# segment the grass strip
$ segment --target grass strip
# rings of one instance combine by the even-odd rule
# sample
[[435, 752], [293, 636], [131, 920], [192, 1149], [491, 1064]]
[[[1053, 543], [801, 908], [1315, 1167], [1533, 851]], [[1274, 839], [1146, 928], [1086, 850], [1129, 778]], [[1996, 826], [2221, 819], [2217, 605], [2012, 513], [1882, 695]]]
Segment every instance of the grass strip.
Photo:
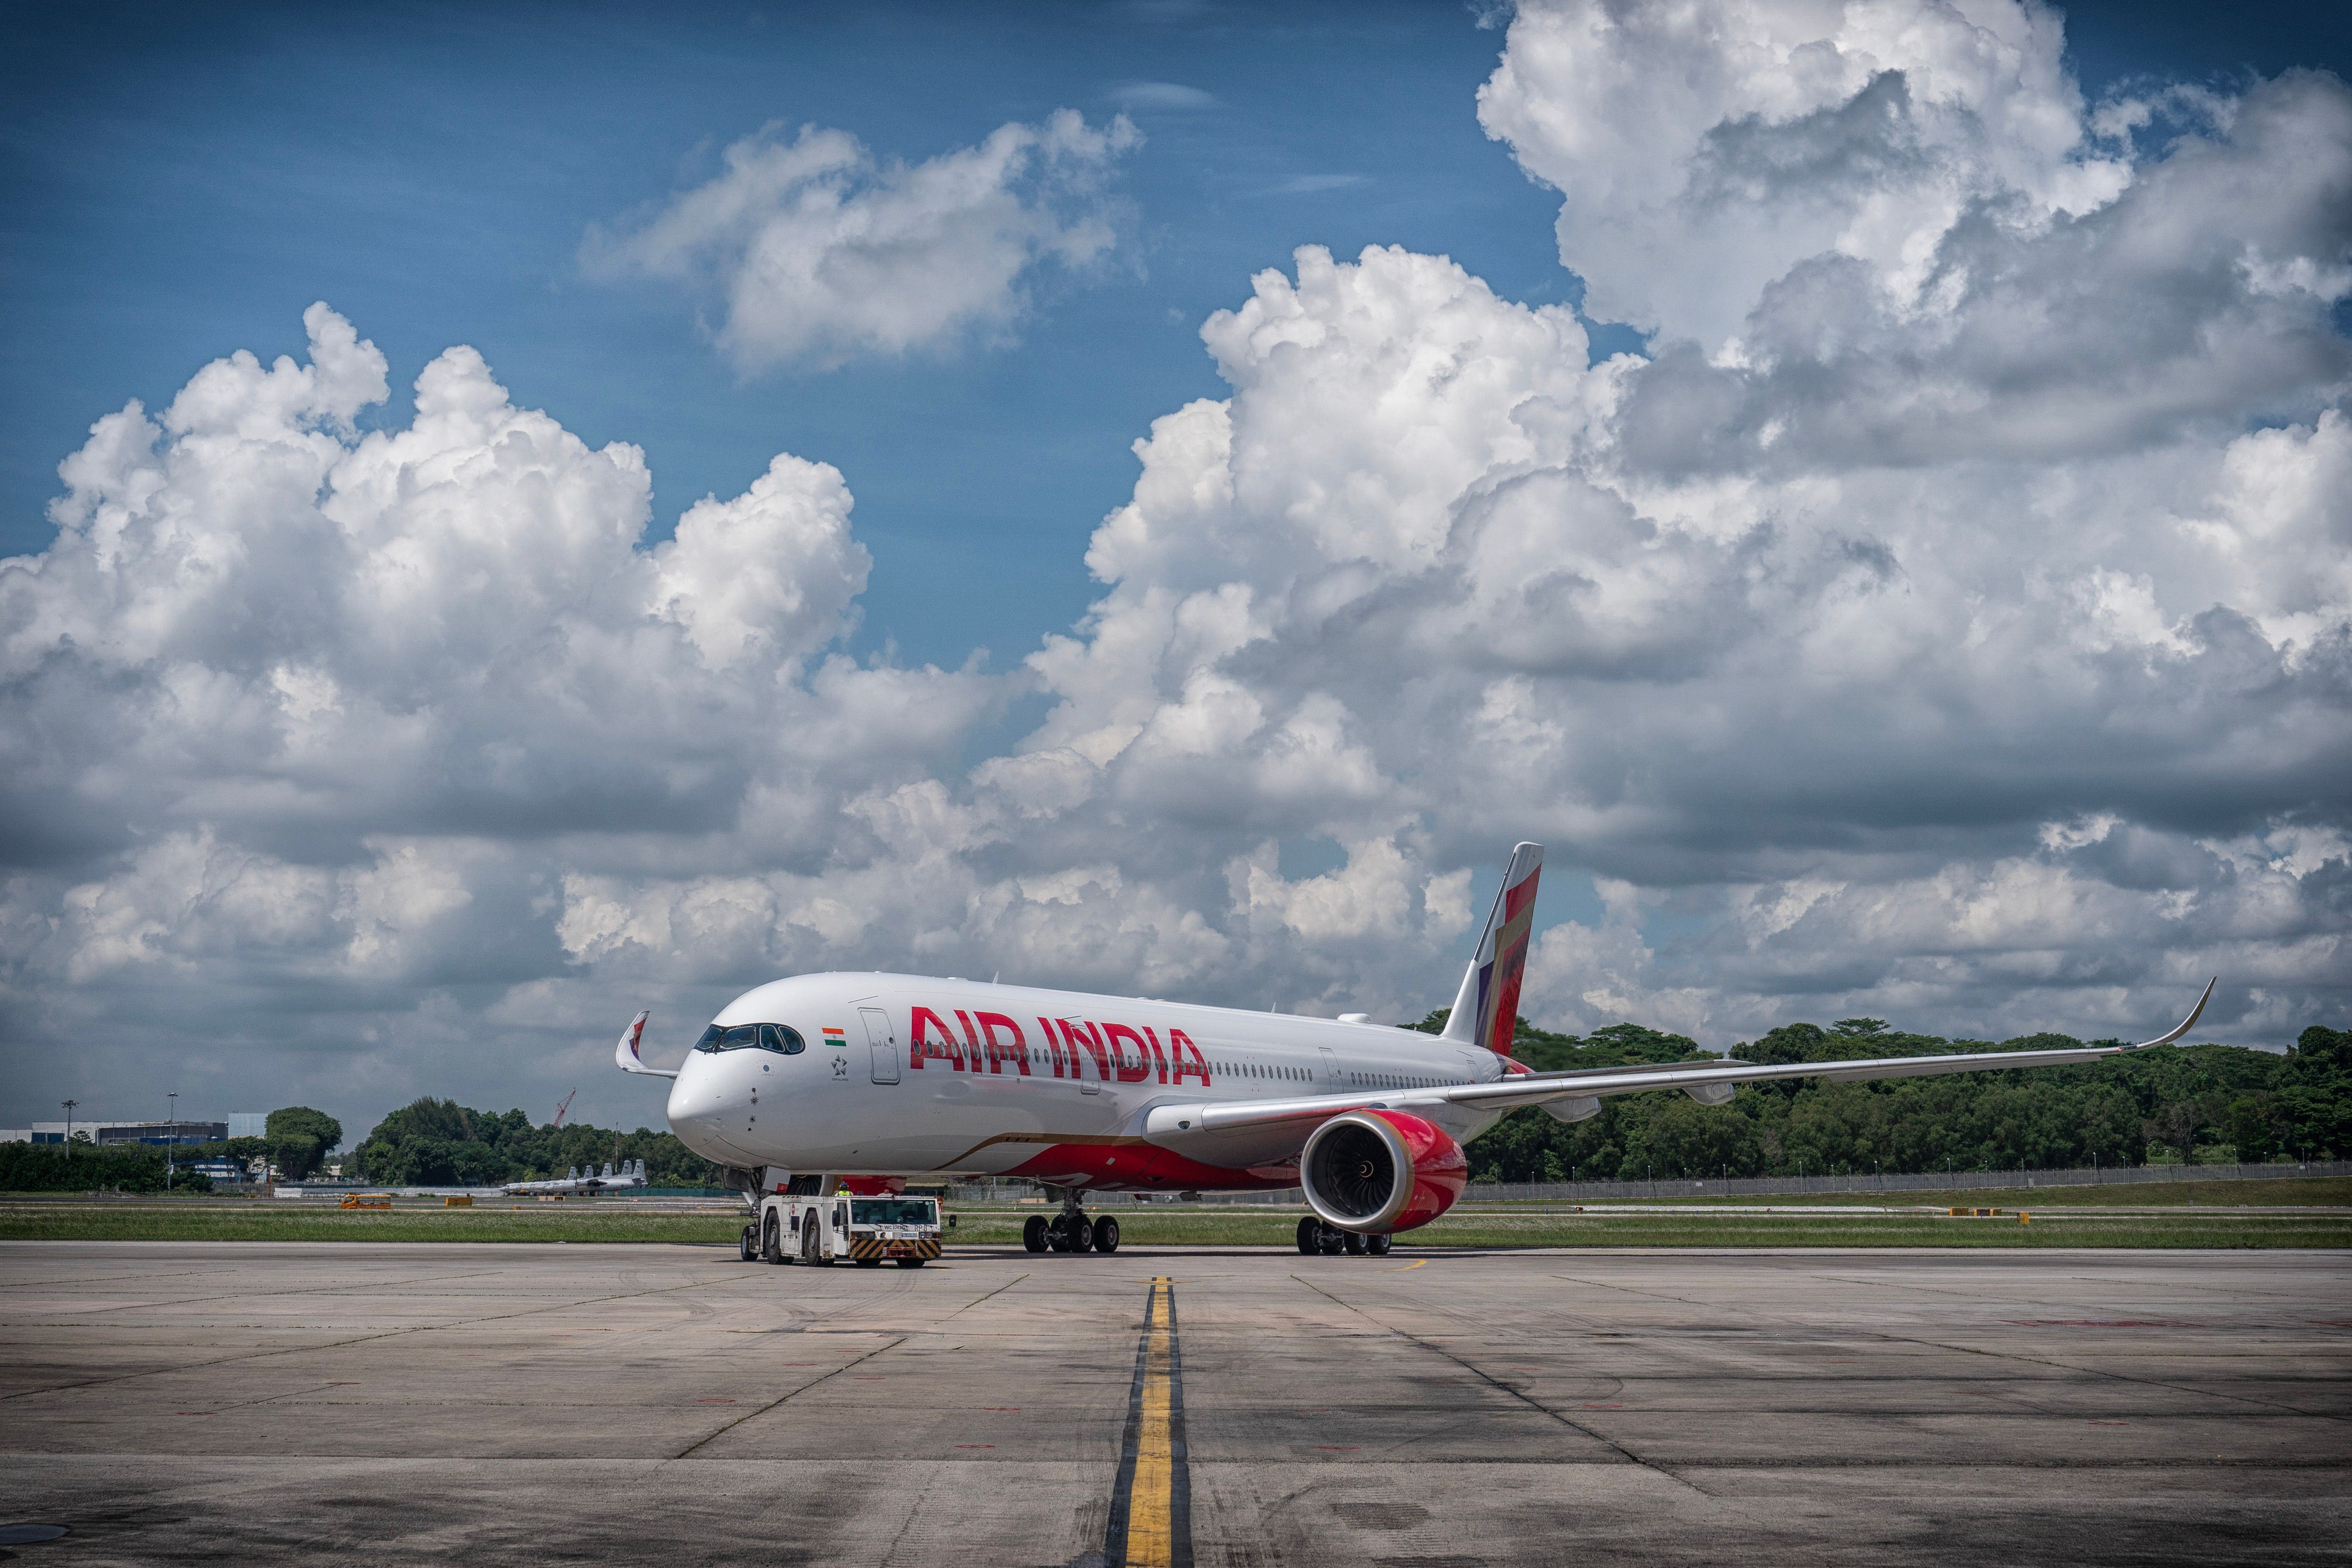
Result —
[[1505, 1203], [1556, 1205], [1571, 1201], [1613, 1205], [1634, 1202], [1664, 1207], [1680, 1205], [1748, 1205], [1763, 1207], [1861, 1205], [1999, 1206], [2033, 1210], [2065, 1207], [2189, 1207], [2204, 1205], [2302, 1206], [2352, 1206], [2352, 1177], [2303, 1177], [2251, 1180], [2157, 1182], [2029, 1187], [1760, 1195], [1711, 1194], [1651, 1199], [1508, 1200]]
[[[1490, 1210], [1452, 1214], [1400, 1239], [1401, 1248], [1565, 1247], [2099, 1247], [2168, 1248], [2352, 1247], [2352, 1215], [2235, 1214], [2189, 1210], [2165, 1215], [2035, 1214], [2034, 1224], [1908, 1215], [1683, 1215], [1664, 1207], [1637, 1215], [1516, 1215]], [[0, 1206], [0, 1240], [348, 1242], [657, 1243], [732, 1246], [742, 1221], [732, 1215], [635, 1214], [621, 1209], [431, 1210], [360, 1211], [38, 1204]], [[1296, 1213], [1150, 1211], [1118, 1214], [1124, 1242], [1135, 1246], [1286, 1245], [1295, 1237]], [[1025, 1215], [1010, 1211], [961, 1211], [950, 1243], [1016, 1244]]]

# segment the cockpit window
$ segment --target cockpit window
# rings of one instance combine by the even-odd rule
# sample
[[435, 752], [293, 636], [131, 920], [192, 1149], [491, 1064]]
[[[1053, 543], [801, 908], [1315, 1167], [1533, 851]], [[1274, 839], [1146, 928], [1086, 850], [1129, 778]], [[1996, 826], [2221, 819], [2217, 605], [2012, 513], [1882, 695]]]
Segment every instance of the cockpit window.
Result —
[[704, 1052], [717, 1052], [746, 1048], [761, 1048], [782, 1054], [798, 1054], [806, 1047], [800, 1034], [789, 1026], [772, 1024], [741, 1025], [728, 1026], [712, 1024], [693, 1048]]

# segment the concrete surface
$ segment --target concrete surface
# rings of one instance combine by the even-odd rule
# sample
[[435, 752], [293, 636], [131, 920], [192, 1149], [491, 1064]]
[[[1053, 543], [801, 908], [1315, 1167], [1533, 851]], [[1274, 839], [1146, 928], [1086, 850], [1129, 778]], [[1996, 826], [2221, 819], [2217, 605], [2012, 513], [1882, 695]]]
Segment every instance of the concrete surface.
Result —
[[1098, 1563], [1150, 1280], [1175, 1279], [1194, 1562], [1204, 1564], [1623, 1563], [2345, 1563], [2352, 1514], [2352, 1260], [2338, 1253], [1530, 1252], [1315, 1258], [1252, 1249], [1070, 1258], [968, 1249], [922, 1270], [747, 1267], [725, 1252], [667, 1247], [9, 1244], [0, 1253], [0, 1522], [69, 1525], [66, 1539], [10, 1549], [33, 1564], [200, 1562], [998, 1564]]

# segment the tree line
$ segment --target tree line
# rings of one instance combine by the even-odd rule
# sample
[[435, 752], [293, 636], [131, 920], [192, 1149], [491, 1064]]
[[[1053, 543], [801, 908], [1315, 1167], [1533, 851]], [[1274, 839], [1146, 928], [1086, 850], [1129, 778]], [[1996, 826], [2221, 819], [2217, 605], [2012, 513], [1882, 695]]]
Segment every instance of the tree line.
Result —
[[206, 1175], [188, 1168], [193, 1162], [226, 1157], [240, 1163], [267, 1158], [284, 1180], [299, 1181], [314, 1173], [326, 1152], [341, 1142], [341, 1122], [323, 1112], [299, 1105], [269, 1112], [263, 1135], [176, 1145], [170, 1150], [146, 1144], [94, 1145], [88, 1132], [76, 1132], [69, 1142], [57, 1144], [0, 1143], [0, 1191], [43, 1192], [110, 1190], [132, 1193], [209, 1192], [213, 1184]]
[[[1598, 1116], [1568, 1125], [1532, 1107], [1511, 1112], [1466, 1147], [1474, 1181], [1542, 1182], [1989, 1170], [2144, 1163], [2161, 1152], [2194, 1162], [2200, 1150], [2229, 1144], [2240, 1161], [2352, 1157], [2352, 1032], [2311, 1026], [2285, 1055], [2218, 1045], [2158, 1047], [2087, 1065], [1846, 1083], [1801, 1079], [1745, 1087], [1728, 1107], [1705, 1108], [1676, 1092], [1604, 1098]], [[1896, 1032], [1879, 1018], [1845, 1018], [1827, 1027], [1792, 1023], [1732, 1049], [1734, 1058], [1771, 1065], [1914, 1055], [2078, 1047], [2084, 1042], [2045, 1033], [1998, 1044]], [[1538, 1071], [1709, 1059], [1689, 1038], [1624, 1023], [1580, 1037], [1542, 1031], [1518, 1019], [1512, 1054]], [[1408, 1027], [1440, 1032], [1449, 1009]]]
[[587, 1125], [534, 1125], [520, 1109], [497, 1114], [465, 1107], [451, 1100], [425, 1097], [387, 1114], [354, 1151], [354, 1164], [366, 1181], [383, 1185], [475, 1185], [562, 1176], [568, 1169], [643, 1159], [649, 1185], [698, 1187], [720, 1185], [719, 1167], [697, 1155], [672, 1133], [642, 1128], [629, 1133]]
[[[1607, 1098], [1594, 1118], [1567, 1125], [1531, 1107], [1511, 1112], [1466, 1147], [1474, 1180], [1518, 1182], [1988, 1170], [2143, 1163], [2160, 1152], [2187, 1160], [2226, 1144], [2241, 1161], [2352, 1157], [2352, 1032], [2313, 1026], [2285, 1055], [2217, 1045], [2158, 1047], [2081, 1066], [1849, 1083], [1799, 1079], [1745, 1087], [1728, 1107], [1706, 1108], [1675, 1092]], [[642, 1158], [652, 1186], [717, 1187], [721, 1173], [669, 1132], [534, 1124], [520, 1109], [498, 1114], [425, 1096], [384, 1116], [346, 1161], [346, 1173], [382, 1185], [472, 1185], [557, 1176], [572, 1168]], [[1997, 1044], [1896, 1032], [1876, 1018], [1846, 1018], [1830, 1026], [1790, 1024], [1733, 1048], [1733, 1057], [1759, 1063], [1801, 1063], [1954, 1052], [2075, 1048], [2083, 1041], [2040, 1034]], [[163, 1150], [142, 1145], [92, 1146], [82, 1134], [71, 1145], [0, 1144], [0, 1190], [162, 1192], [167, 1180]], [[1538, 1071], [1711, 1059], [1689, 1038], [1625, 1022], [1581, 1037], [1544, 1031], [1518, 1019], [1512, 1054]], [[270, 1112], [264, 1135], [173, 1149], [173, 1190], [207, 1191], [210, 1184], [185, 1163], [210, 1156], [270, 1159], [285, 1181], [307, 1178], [343, 1137], [336, 1119], [304, 1106]], [[1444, 1008], [1409, 1027], [1436, 1034], [1448, 1016]]]

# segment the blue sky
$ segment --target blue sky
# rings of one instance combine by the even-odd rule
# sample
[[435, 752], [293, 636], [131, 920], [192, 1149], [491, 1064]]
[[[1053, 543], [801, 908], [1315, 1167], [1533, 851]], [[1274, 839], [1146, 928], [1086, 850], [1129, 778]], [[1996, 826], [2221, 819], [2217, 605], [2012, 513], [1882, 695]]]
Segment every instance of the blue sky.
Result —
[[[394, 395], [377, 421], [402, 424], [415, 372], [451, 342], [478, 347], [521, 404], [543, 407], [592, 444], [623, 438], [645, 447], [656, 480], [655, 537], [698, 496], [735, 494], [781, 449], [824, 458], [845, 471], [877, 567], [854, 647], [953, 667], [983, 646], [1001, 669], [1095, 597], [1081, 559], [1087, 532], [1133, 486], [1131, 443], [1159, 414], [1224, 390], [1195, 334], [1205, 316], [1246, 298], [1249, 276], [1313, 242], [1345, 257], [1371, 243], [1448, 255], [1510, 300], [1574, 302], [1581, 284], [1559, 264], [1550, 204], [1478, 125], [1472, 98], [1503, 43], [1469, 5], [1431, 4], [757, 5], [634, 7], [21, 6], [11, 56], [1, 280], [10, 300], [0, 410], [0, 554], [43, 549], [58, 461], [131, 395], [159, 407], [197, 366], [235, 348], [299, 353], [301, 308], [323, 298], [387, 353]], [[588, 281], [578, 264], [583, 234], [710, 176], [720, 147], [774, 121], [847, 129], [881, 153], [915, 163], [1066, 106], [1097, 120], [1125, 110], [1147, 137], [1118, 182], [1135, 207], [1139, 243], [1098, 279], [1049, 284], [1015, 344], [741, 377], [709, 347], [689, 305], [656, 285]], [[2069, 6], [2069, 47], [2089, 93], [2145, 72], [2198, 79], [2343, 61], [2348, 26], [2322, 7]], [[1214, 101], [1171, 105], [1144, 83], [1187, 86]], [[1596, 338], [1597, 351], [1639, 343], [1622, 328]]]
[[[2352, 996], [2348, 719], [2352, 344], [2352, 14], [2340, 7], [2068, 6], [2063, 52], [2014, 0], [1755, 13], [1760, 56], [1677, 31], [1684, 9], [1628, 0], [1607, 46], [1563, 45], [1574, 5], [1166, 4], [13, 8], [0, 87], [0, 1036], [31, 1107], [155, 1064], [143, 1019], [191, 1019], [164, 1060], [228, 1110], [294, 1092], [360, 1121], [425, 1089], [504, 1106], [599, 1082], [613, 1028], [644, 1004], [684, 1037], [743, 986], [796, 969], [887, 967], [1399, 1017], [1446, 1001], [1513, 838], [1551, 845], [1526, 1011], [1553, 1028], [1638, 1020], [1726, 1047], [1783, 1020], [1869, 1014], [1939, 1034], [2153, 1032], [2215, 972], [2214, 1037], [2275, 1045]], [[1104, 142], [1006, 189], [1110, 240], [1091, 263], [1026, 265], [1016, 320], [839, 363], [726, 348], [728, 268], [681, 283], [651, 236], [809, 126], [856, 139], [887, 174], [1045, 130], [1063, 110]], [[453, 344], [478, 348], [517, 408], [394, 460], [328, 428], [416, 437], [419, 374], [488, 397]], [[122, 442], [127, 401], [156, 415], [196, 378], [225, 426]], [[309, 363], [305, 391], [205, 368], [238, 350]], [[631, 550], [629, 479], [593, 449], [643, 448], [652, 522]], [[1927, 289], [1904, 258], [1963, 256], [1971, 287]], [[77, 452], [83, 521], [61, 539], [47, 513]], [[299, 505], [255, 478], [305, 449]], [[590, 1116], [641, 1115], [610, 1086], [583, 1090]], [[709, 528], [651, 553], [704, 496]]]

